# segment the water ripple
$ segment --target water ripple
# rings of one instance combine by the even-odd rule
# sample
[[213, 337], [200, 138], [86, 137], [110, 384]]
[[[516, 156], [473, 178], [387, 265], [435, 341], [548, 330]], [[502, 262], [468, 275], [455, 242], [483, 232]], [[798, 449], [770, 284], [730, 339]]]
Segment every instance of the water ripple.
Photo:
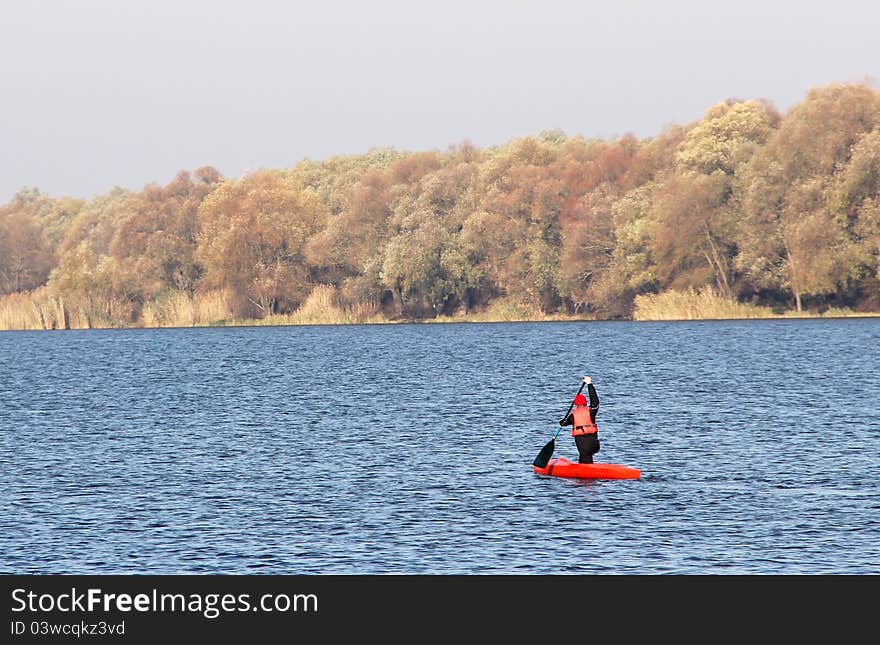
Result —
[[[769, 574], [880, 573], [880, 477], [880, 366], [876, 349], [880, 320], [859, 319], [672, 323], [549, 323], [26, 332], [0, 333], [0, 573], [215, 573], [356, 574], [420, 573]], [[578, 481], [537, 477], [530, 462], [552, 435], [583, 373], [593, 375], [600, 393], [601, 460], [641, 467], [640, 481]], [[571, 438], [560, 434], [556, 456], [577, 456]]]

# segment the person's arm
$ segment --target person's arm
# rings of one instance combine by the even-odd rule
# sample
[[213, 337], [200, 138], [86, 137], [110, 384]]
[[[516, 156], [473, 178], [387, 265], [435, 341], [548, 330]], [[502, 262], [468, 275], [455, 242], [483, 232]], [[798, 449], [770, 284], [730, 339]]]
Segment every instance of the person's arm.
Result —
[[565, 426], [572, 425], [573, 423], [573, 415], [572, 413], [568, 413], [564, 418], [559, 420], [559, 425], [561, 426]]
[[596, 391], [595, 387], [592, 382], [588, 383], [589, 406], [591, 417], [594, 423], [598, 411], [599, 405], [599, 398]]

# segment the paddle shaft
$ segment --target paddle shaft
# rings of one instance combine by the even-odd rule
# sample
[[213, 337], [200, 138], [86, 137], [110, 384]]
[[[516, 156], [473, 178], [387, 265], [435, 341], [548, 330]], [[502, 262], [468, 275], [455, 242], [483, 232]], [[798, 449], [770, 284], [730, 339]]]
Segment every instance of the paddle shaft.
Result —
[[[566, 418], [571, 411], [574, 405], [574, 397], [568, 409], [563, 417], [563, 421]], [[583, 380], [577, 394], [581, 394], [582, 390], [586, 384]], [[557, 430], [557, 436], [558, 434], [559, 430], [558, 432]], [[561, 425], [560, 428], [561, 430]]]
[[[545, 467], [555, 447], [555, 441], [562, 428], [562, 425], [560, 425], [553, 437], [542, 449], [534, 461], [533, 464], [541, 468]], [[574, 405], [574, 398], [563, 418], [563, 421], [571, 411]], [[586, 384], [583, 380], [577, 394], [581, 393]]]

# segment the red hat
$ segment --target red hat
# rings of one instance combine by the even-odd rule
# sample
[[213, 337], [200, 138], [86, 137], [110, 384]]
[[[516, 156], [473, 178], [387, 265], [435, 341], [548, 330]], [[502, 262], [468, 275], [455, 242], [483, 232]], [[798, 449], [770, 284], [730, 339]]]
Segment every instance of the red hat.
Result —
[[586, 397], [582, 394], [578, 394], [574, 399], [574, 405], [587, 405], [587, 401]]

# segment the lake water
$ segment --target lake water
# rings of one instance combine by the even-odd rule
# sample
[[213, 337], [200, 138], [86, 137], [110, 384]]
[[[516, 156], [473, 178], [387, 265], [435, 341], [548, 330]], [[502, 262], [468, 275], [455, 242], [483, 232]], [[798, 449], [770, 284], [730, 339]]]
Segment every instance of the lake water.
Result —
[[[329, 326], [0, 333], [0, 573], [537, 574], [879, 574], [880, 557], [880, 319], [653, 322], [623, 322]], [[601, 400], [598, 422], [602, 447], [595, 460], [639, 467], [642, 479], [581, 481], [538, 477], [531, 462], [553, 435], [585, 373], [592, 376]], [[555, 455], [577, 459], [573, 441], [564, 430], [557, 439]]]

